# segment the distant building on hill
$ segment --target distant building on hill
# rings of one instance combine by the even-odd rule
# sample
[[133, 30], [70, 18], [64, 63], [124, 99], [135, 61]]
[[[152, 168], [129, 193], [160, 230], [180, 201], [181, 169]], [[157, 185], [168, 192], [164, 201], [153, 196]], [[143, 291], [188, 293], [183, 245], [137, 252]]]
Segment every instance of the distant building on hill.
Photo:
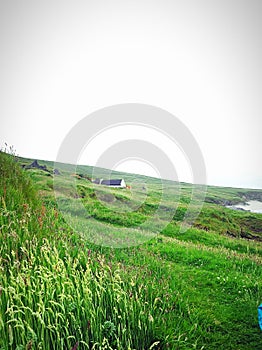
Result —
[[119, 188], [126, 188], [126, 184], [124, 179], [112, 179], [108, 180], [100, 179], [96, 178], [93, 182], [93, 183], [102, 185], [107, 186]]
[[25, 169], [37, 169], [45, 171], [49, 173], [51, 172], [48, 170], [46, 165], [39, 165], [37, 160], [34, 160], [31, 164], [27, 165], [24, 165], [23, 163], [22, 168]]

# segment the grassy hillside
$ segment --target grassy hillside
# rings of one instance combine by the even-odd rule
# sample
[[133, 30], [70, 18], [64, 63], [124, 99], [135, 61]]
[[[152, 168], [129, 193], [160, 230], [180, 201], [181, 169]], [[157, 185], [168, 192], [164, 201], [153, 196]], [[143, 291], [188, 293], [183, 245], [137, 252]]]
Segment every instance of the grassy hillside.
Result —
[[[54, 175], [52, 162], [37, 161], [47, 169], [22, 169], [21, 165], [29, 165], [33, 161], [29, 159], [16, 159], [4, 153], [0, 153], [0, 329], [0, 349], [70, 349], [228, 349], [262, 349], [262, 338], [257, 319], [257, 307], [262, 301], [261, 283], [262, 243], [262, 215], [228, 209], [224, 204], [232, 204], [251, 199], [261, 199], [262, 191], [256, 190], [208, 187], [205, 202], [199, 216], [186, 232], [181, 231], [180, 224], [189, 205], [193, 189], [190, 184], [180, 184], [178, 193], [170, 193], [165, 199], [165, 213], [175, 204], [176, 210], [168, 226], [159, 234], [152, 236], [150, 217], [154, 216], [161, 200], [161, 184], [159, 180], [130, 174], [116, 173], [115, 177], [123, 177], [133, 189], [114, 189], [92, 184], [90, 180], [93, 171], [92, 167], [77, 167], [63, 164], [57, 165], [60, 175]], [[130, 242], [142, 244], [121, 249], [107, 247], [94, 244], [110, 238], [111, 242], [125, 240], [127, 236]], [[108, 173], [103, 169], [96, 169], [96, 175], [103, 177]], [[167, 181], [164, 186], [175, 186]], [[54, 178], [57, 199], [54, 195]]]

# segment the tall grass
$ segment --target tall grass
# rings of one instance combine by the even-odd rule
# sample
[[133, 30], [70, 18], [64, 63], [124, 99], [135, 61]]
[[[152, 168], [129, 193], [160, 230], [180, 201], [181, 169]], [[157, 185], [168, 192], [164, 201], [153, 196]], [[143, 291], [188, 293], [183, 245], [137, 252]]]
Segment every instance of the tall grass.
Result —
[[[181, 233], [177, 224], [183, 217], [183, 212], [189, 198], [185, 187], [175, 218], [160, 235], [139, 246], [123, 249], [114, 249], [96, 246], [88, 242], [88, 235], [95, 234], [103, 239], [106, 234], [106, 223], [113, 227], [116, 239], [124, 240], [124, 232], [131, 241], [139, 235], [152, 237], [150, 229], [138, 230], [136, 224], [153, 214], [159, 198], [158, 185], [152, 182], [152, 190], [142, 206], [137, 209], [136, 213], [128, 212], [116, 221], [118, 214], [113, 215], [113, 211], [101, 207], [91, 187], [80, 179], [85, 187], [79, 188], [83, 203], [96, 218], [95, 224], [91, 221], [86, 236], [73, 232], [59, 212], [51, 188], [51, 177], [36, 170], [23, 171], [14, 157], [0, 152], [0, 350], [25, 350], [38, 349], [47, 350], [118, 349], [129, 350], [170, 349], [247, 350], [262, 349], [262, 339], [257, 320], [257, 307], [262, 301], [262, 271], [261, 214], [237, 213], [216, 204], [206, 204], [196, 222], [197, 229], [193, 227], [185, 233]], [[130, 192], [124, 191], [114, 191], [115, 203], [111, 201], [111, 193], [105, 188], [99, 192], [109, 203], [111, 209], [114, 205], [122, 207], [133, 205]], [[70, 201], [75, 199], [68, 177], [70, 173], [59, 176], [62, 192], [67, 193]], [[80, 229], [86, 214], [85, 210], [76, 216]], [[240, 239], [238, 232], [244, 232], [257, 240]], [[222, 198], [224, 194], [216, 188], [214, 193]], [[36, 192], [36, 188], [42, 191], [41, 199]], [[213, 192], [208, 195], [213, 198]]]
[[1, 281], [1, 325], [4, 335], [0, 341], [2, 348], [15, 349], [20, 346], [25, 346], [40, 349], [71, 349], [76, 343], [81, 344], [81, 349], [134, 349], [149, 348], [153, 338], [152, 322], [154, 318], [148, 312], [144, 297], [143, 286], [137, 286], [135, 282], [128, 285], [123, 280], [117, 270], [113, 271], [104, 261], [102, 257], [90, 255], [89, 262], [82, 264], [86, 257], [80, 252], [79, 259], [72, 258], [66, 248], [62, 258], [57, 249], [46, 239], [39, 248], [37, 238], [20, 247], [20, 259], [16, 257], [17, 252], [13, 251], [11, 257], [4, 256], [4, 264], [8, 270], [8, 274]]
[[156, 312], [150, 286], [143, 285], [121, 272], [118, 264], [113, 265], [107, 262], [102, 255], [85, 247], [76, 246], [73, 242], [71, 232], [55, 209], [45, 207], [37, 197], [33, 187], [25, 174], [9, 155], [1, 153], [0, 158], [0, 196], [1, 201], [0, 232], [0, 350], [15, 349], [95, 349], [152, 349], [159, 343], [155, 337], [154, 320]]

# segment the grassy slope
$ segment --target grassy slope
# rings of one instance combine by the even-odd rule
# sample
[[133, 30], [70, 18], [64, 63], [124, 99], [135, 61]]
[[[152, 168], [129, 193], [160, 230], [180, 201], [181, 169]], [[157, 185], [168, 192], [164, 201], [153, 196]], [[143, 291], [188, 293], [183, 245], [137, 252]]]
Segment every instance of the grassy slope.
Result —
[[[160, 235], [139, 246], [123, 249], [102, 248], [92, 244], [82, 235], [72, 232], [56, 209], [56, 202], [53, 196], [53, 176], [40, 170], [27, 170], [27, 175], [9, 171], [12, 165], [7, 162], [5, 173], [1, 174], [1, 258], [1, 267], [4, 273], [0, 281], [2, 287], [1, 302], [1, 332], [5, 333], [0, 339], [2, 349], [24, 349], [28, 348], [57, 349], [71, 349], [78, 341], [79, 349], [97, 348], [104, 349], [112, 347], [118, 349], [152, 349], [262, 349], [261, 333], [257, 323], [257, 306], [262, 301], [261, 281], [262, 246], [260, 242], [262, 227], [262, 215], [230, 210], [220, 204], [235, 203], [251, 196], [260, 196], [262, 191], [208, 187], [207, 200], [193, 228], [182, 234], [179, 229], [179, 223], [190, 200], [191, 188], [190, 184], [182, 184], [179, 207], [172, 221]], [[101, 223], [115, 227], [115, 232], [121, 236], [122, 227], [130, 226], [129, 231], [133, 235], [133, 227], [144, 221], [153, 214], [159, 199], [159, 182], [155, 179], [139, 178], [147, 183], [149, 191], [144, 204], [135, 211], [120, 215], [114, 212], [114, 205], [123, 208], [130, 206], [134, 199], [127, 190], [113, 190], [99, 187], [95, 190], [86, 179], [77, 180], [78, 194], [91, 215], [96, 218], [94, 227], [86, 227], [90, 232], [99, 228]], [[61, 175], [56, 178], [61, 192], [69, 198], [67, 205], [74, 203], [72, 184], [68, 179], [75, 170], [66, 165], [61, 166]], [[28, 174], [43, 197], [44, 205], [38, 204], [27, 180]], [[92, 168], [82, 167], [77, 172], [92, 175]], [[125, 174], [116, 174], [131, 183], [134, 176]], [[109, 206], [104, 207], [96, 198], [97, 192]], [[12, 186], [14, 173], [18, 184], [26, 183], [20, 188]], [[41, 297], [41, 285], [46, 278], [46, 283], [42, 293], [46, 294], [45, 298]], [[82, 284], [91, 290], [89, 295], [83, 292]], [[41, 166], [45, 164], [51, 169], [53, 163], [40, 161]], [[92, 282], [96, 275], [101, 275], [98, 284]], [[23, 311], [29, 325], [21, 321]], [[138, 187], [135, 199], [140, 200]], [[22, 159], [25, 164], [32, 161]], [[3, 178], [11, 179], [3, 182]], [[253, 238], [248, 240], [240, 237]]]

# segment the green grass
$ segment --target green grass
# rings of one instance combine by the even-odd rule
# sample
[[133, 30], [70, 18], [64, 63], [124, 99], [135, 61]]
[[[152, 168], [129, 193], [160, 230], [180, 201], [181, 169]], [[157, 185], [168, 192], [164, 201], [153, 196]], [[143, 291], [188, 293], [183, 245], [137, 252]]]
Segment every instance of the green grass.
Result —
[[[30, 164], [30, 159], [18, 159], [0, 152], [0, 350], [61, 349], [138, 349], [215, 349], [250, 350], [262, 348], [262, 336], [257, 319], [257, 307], [262, 301], [262, 245], [261, 241], [262, 225], [262, 215], [230, 210], [221, 205], [225, 202], [232, 203], [243, 200], [243, 196], [259, 197], [262, 191], [209, 187], [207, 191], [207, 200], [192, 227], [185, 232], [181, 231], [180, 224], [189, 205], [192, 191], [191, 184], [181, 184], [179, 196], [171, 191], [161, 203], [161, 184], [158, 179], [139, 177], [141, 181], [147, 183], [146, 195], [138, 185], [131, 190], [95, 186], [85, 179], [72, 180], [71, 173], [79, 172], [91, 177], [92, 168], [82, 166], [76, 172], [73, 166], [60, 164], [61, 175], [55, 176], [56, 200], [53, 191], [53, 175], [37, 169], [22, 170], [19, 163]], [[149, 221], [161, 205], [167, 214], [176, 208], [173, 218], [163, 231], [155, 235], [154, 230], [161, 226], [166, 218]], [[117, 174], [131, 184], [135, 176], [129, 174]], [[38, 161], [52, 171], [52, 162]], [[168, 180], [165, 186], [174, 186]], [[124, 244], [126, 248], [115, 248]]]

